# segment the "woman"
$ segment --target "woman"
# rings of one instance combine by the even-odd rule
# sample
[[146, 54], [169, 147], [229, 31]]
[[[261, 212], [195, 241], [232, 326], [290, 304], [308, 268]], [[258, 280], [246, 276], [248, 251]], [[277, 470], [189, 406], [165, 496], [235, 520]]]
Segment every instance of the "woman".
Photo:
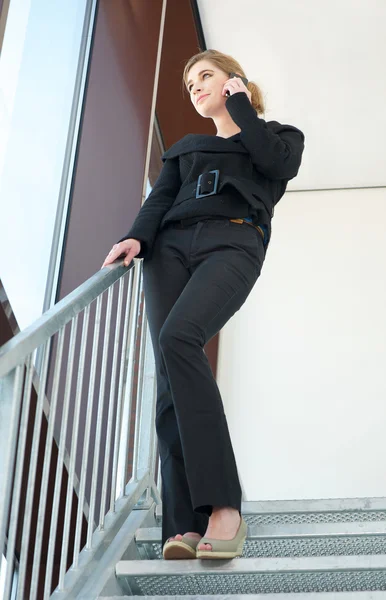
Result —
[[215, 50], [207, 50], [192, 57], [184, 67], [183, 82], [198, 113], [205, 118], [212, 118], [217, 130], [217, 135], [188, 134], [162, 155], [163, 168], [151, 192], [127, 235], [114, 245], [102, 266], [108, 265], [124, 254], [124, 265], [129, 265], [133, 257], [144, 258], [143, 269], [145, 299], [157, 370], [156, 426], [161, 464], [163, 517], [162, 540], [164, 558], [230, 558], [241, 555], [248, 527], [241, 516], [241, 489], [221, 396], [203, 348], [244, 303], [260, 274], [271, 233], [271, 222], [274, 206], [284, 194], [288, 181], [297, 175], [304, 147], [304, 134], [296, 127], [258, 118], [265, 111], [261, 91], [255, 84], [247, 81], [239, 63], [229, 56]]

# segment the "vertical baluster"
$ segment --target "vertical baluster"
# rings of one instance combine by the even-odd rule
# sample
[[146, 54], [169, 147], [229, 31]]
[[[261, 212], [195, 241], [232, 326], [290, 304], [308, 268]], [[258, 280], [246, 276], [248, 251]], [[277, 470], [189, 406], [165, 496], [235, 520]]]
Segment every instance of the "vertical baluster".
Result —
[[[46, 510], [46, 500], [48, 485], [51, 457], [54, 435], [53, 437], [58, 394], [60, 369], [62, 362], [64, 335], [65, 328], [59, 330], [58, 345], [55, 362], [54, 371], [52, 395], [49, 412], [49, 417], [45, 447], [44, 462], [41, 487], [38, 514], [36, 536], [30, 595], [30, 600], [36, 600], [39, 573], [41, 562], [41, 552], [43, 537], [43, 532]], [[23, 600], [23, 596], [19, 594], [18, 590], [17, 600]]]
[[8, 516], [12, 492], [13, 473], [19, 424], [20, 411], [22, 403], [22, 393], [23, 385], [24, 365], [18, 365], [15, 369], [0, 379], [0, 395], [1, 399], [0, 406], [0, 446], [2, 466], [2, 471], [0, 481], [0, 547], [3, 551], [8, 521]]
[[117, 375], [118, 357], [119, 341], [120, 335], [121, 317], [123, 298], [123, 277], [119, 281], [119, 291], [117, 307], [117, 312], [114, 341], [111, 380], [109, 400], [108, 420], [107, 424], [106, 441], [105, 461], [104, 462], [101, 498], [100, 516], [99, 520], [100, 524], [100, 529], [104, 530], [105, 510], [110, 461], [111, 448], [112, 444], [112, 428], [114, 416], [114, 409], [116, 405], [115, 397], [116, 379]]
[[[143, 312], [142, 322], [140, 344], [140, 351], [138, 373], [137, 398], [136, 405], [136, 412], [134, 437], [133, 460], [132, 479], [135, 483], [138, 479], [138, 462], [139, 446], [141, 450], [146, 452], [141, 435], [146, 435], [147, 432], [145, 431], [143, 426], [145, 417], [143, 413], [143, 401], [145, 361], [147, 336], [147, 321], [144, 313]], [[143, 457], [141, 457], [143, 462]]]
[[64, 586], [64, 578], [67, 567], [67, 560], [69, 540], [70, 522], [74, 489], [75, 468], [76, 458], [76, 451], [78, 442], [80, 410], [81, 404], [84, 373], [84, 367], [86, 351], [88, 330], [90, 309], [90, 305], [85, 308], [84, 313], [78, 371], [74, 412], [74, 416], [72, 434], [70, 456], [69, 470], [66, 500], [65, 519], [64, 524], [62, 548], [60, 566], [58, 590], [63, 590]]
[[155, 393], [156, 389], [155, 362], [151, 338], [145, 310], [143, 320], [142, 337], [141, 384], [138, 388], [139, 399], [137, 407], [137, 417], [134, 450], [134, 467], [135, 481], [137, 481], [146, 473], [148, 473], [149, 481], [144, 502], [149, 501], [153, 485], [155, 488], [154, 475], [154, 460], [155, 426], [154, 422], [155, 418]]
[[[110, 510], [115, 513], [115, 502], [119, 494], [117, 491], [117, 480], [118, 456], [120, 441], [120, 434], [122, 425], [123, 389], [123, 385], [126, 372], [126, 364], [127, 342], [129, 326], [129, 319], [131, 303], [131, 299], [134, 277], [134, 269], [131, 268], [128, 275], [128, 280], [125, 313], [123, 328], [123, 336], [120, 361], [119, 378], [117, 398], [117, 412], [114, 439], [114, 446], [112, 470], [111, 496], [110, 501]], [[125, 278], [122, 277], [120, 281], [121, 281]]]
[[160, 456], [158, 456], [158, 461], [157, 480], [157, 488], [159, 492], [160, 496], [161, 495], [162, 487], [161, 468], [161, 463]]
[[15, 474], [14, 478], [10, 520], [9, 524], [7, 553], [6, 557], [7, 561], [7, 566], [5, 583], [4, 598], [10, 598], [13, 574], [17, 527], [18, 527], [18, 517], [20, 502], [22, 479], [24, 465], [26, 458], [26, 443], [31, 396], [33, 373], [33, 353], [27, 357], [25, 364], [26, 366], [26, 372], [22, 405], [22, 410], [18, 440], [17, 449]]
[[72, 388], [72, 378], [78, 318], [78, 313], [73, 319], [71, 323], [71, 331], [65, 383], [64, 402], [62, 412], [59, 447], [52, 509], [47, 557], [46, 572], [44, 591], [44, 598], [49, 598], [51, 591], [52, 572], [55, 552], [55, 545], [57, 538], [57, 524], [58, 520], [60, 496], [62, 481], [64, 456], [66, 445], [66, 436], [67, 430], [71, 388]]
[[23, 526], [21, 547], [20, 566], [18, 576], [18, 585], [22, 592], [24, 590], [30, 533], [30, 526], [31, 522], [36, 479], [36, 475], [41, 432], [42, 416], [43, 418], [46, 383], [51, 343], [51, 337], [42, 346], [42, 361], [41, 378], [37, 385], [38, 389], [34, 427], [28, 481], [28, 485]]
[[131, 301], [130, 320], [127, 350], [128, 355], [126, 376], [124, 379], [124, 396], [122, 416], [122, 423], [118, 461], [118, 468], [119, 478], [118, 482], [120, 494], [124, 495], [126, 492], [126, 481], [128, 466], [128, 453], [131, 419], [132, 389], [134, 374], [134, 364], [137, 317], [138, 310], [140, 283], [141, 283], [140, 272], [140, 263], [137, 262], [134, 267], [135, 271], [133, 290], [133, 297]]
[[[157, 438], [155, 428], [156, 401], [157, 393], [157, 385], [156, 376], [154, 372], [152, 399], [151, 423], [150, 436], [150, 445], [151, 449], [150, 460], [150, 484], [147, 490], [146, 498], [146, 502], [149, 502], [150, 498], [151, 490], [151, 485], [157, 488], [157, 484], [155, 478], [156, 465], [157, 455]], [[153, 356], [154, 359], [154, 353]], [[154, 367], [155, 370], [155, 364]]]
[[105, 402], [105, 388], [107, 361], [108, 355], [111, 319], [112, 299], [113, 289], [111, 285], [108, 290], [108, 298], [105, 323], [105, 333], [103, 347], [101, 373], [98, 401], [98, 405], [96, 431], [94, 449], [94, 457], [92, 475], [91, 493], [90, 500], [90, 511], [89, 524], [87, 538], [87, 548], [92, 548], [92, 543], [93, 525], [95, 512], [96, 496], [99, 471], [99, 462], [101, 443], [102, 421]]
[[79, 489], [79, 496], [74, 547], [74, 551], [73, 568], [77, 568], [80, 549], [80, 542], [82, 525], [85, 490], [88, 458], [92, 415], [95, 383], [95, 379], [98, 343], [100, 328], [102, 295], [97, 297], [96, 304], [96, 311], [94, 332], [91, 363], [89, 385], [89, 390], [87, 404], [87, 408], [83, 447], [80, 484]]

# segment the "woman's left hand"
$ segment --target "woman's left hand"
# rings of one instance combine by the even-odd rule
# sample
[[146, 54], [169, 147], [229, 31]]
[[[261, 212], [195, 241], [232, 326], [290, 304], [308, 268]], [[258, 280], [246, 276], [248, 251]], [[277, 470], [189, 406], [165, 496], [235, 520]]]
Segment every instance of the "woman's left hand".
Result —
[[247, 88], [240, 77], [234, 77], [227, 80], [224, 85], [222, 92], [222, 96], [225, 96], [227, 89], [231, 95], [241, 91], [246, 93], [250, 102], [251, 102], [251, 92]]

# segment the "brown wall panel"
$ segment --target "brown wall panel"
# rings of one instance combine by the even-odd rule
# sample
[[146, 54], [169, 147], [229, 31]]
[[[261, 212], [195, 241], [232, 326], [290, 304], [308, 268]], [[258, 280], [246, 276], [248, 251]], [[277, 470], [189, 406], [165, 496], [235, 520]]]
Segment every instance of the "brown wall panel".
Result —
[[187, 93], [182, 94], [182, 76], [185, 64], [191, 56], [205, 49], [200, 47], [196, 25], [190, 0], [168, 0], [163, 41], [157, 101], [157, 115], [166, 148], [173, 144], [179, 139], [189, 133], [215, 134], [216, 130], [212, 120], [201, 117], [194, 108]]
[[65, 248], [63, 254], [58, 300], [66, 295], [96, 272], [115, 241], [125, 234], [140, 208], [149, 128], [162, 4], [162, 0], [100, 0], [97, 18], [77, 161], [68, 222]]

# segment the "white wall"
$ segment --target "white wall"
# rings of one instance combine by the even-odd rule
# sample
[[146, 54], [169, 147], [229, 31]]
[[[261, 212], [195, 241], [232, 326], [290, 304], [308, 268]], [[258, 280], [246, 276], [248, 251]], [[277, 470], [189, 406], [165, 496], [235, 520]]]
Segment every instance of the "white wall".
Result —
[[386, 192], [385, 188], [386, 80], [379, 75], [384, 71], [386, 3], [375, 0], [328, 0], [320, 2], [274, 0], [268, 4], [259, 0], [239, 0], [236, 14], [233, 5], [216, 0], [198, 1], [208, 48], [215, 48], [235, 56], [244, 67], [248, 78], [261, 85], [267, 102], [266, 119], [297, 125], [306, 135], [306, 147], [300, 172], [277, 207], [273, 223], [273, 235], [262, 274], [242, 309], [226, 324], [220, 335], [218, 381], [223, 398], [246, 500], [386, 496], [385, 424], [386, 420]]
[[[368, 496], [386, 495], [385, 454], [386, 390], [386, 277], [385, 273], [386, 239], [385, 235], [386, 195], [384, 189], [305, 193], [288, 193], [275, 213], [273, 237], [261, 275], [243, 307], [225, 326], [220, 337], [218, 380], [224, 401], [246, 498], [250, 500]], [[334, 220], [325, 216], [336, 214]]]

